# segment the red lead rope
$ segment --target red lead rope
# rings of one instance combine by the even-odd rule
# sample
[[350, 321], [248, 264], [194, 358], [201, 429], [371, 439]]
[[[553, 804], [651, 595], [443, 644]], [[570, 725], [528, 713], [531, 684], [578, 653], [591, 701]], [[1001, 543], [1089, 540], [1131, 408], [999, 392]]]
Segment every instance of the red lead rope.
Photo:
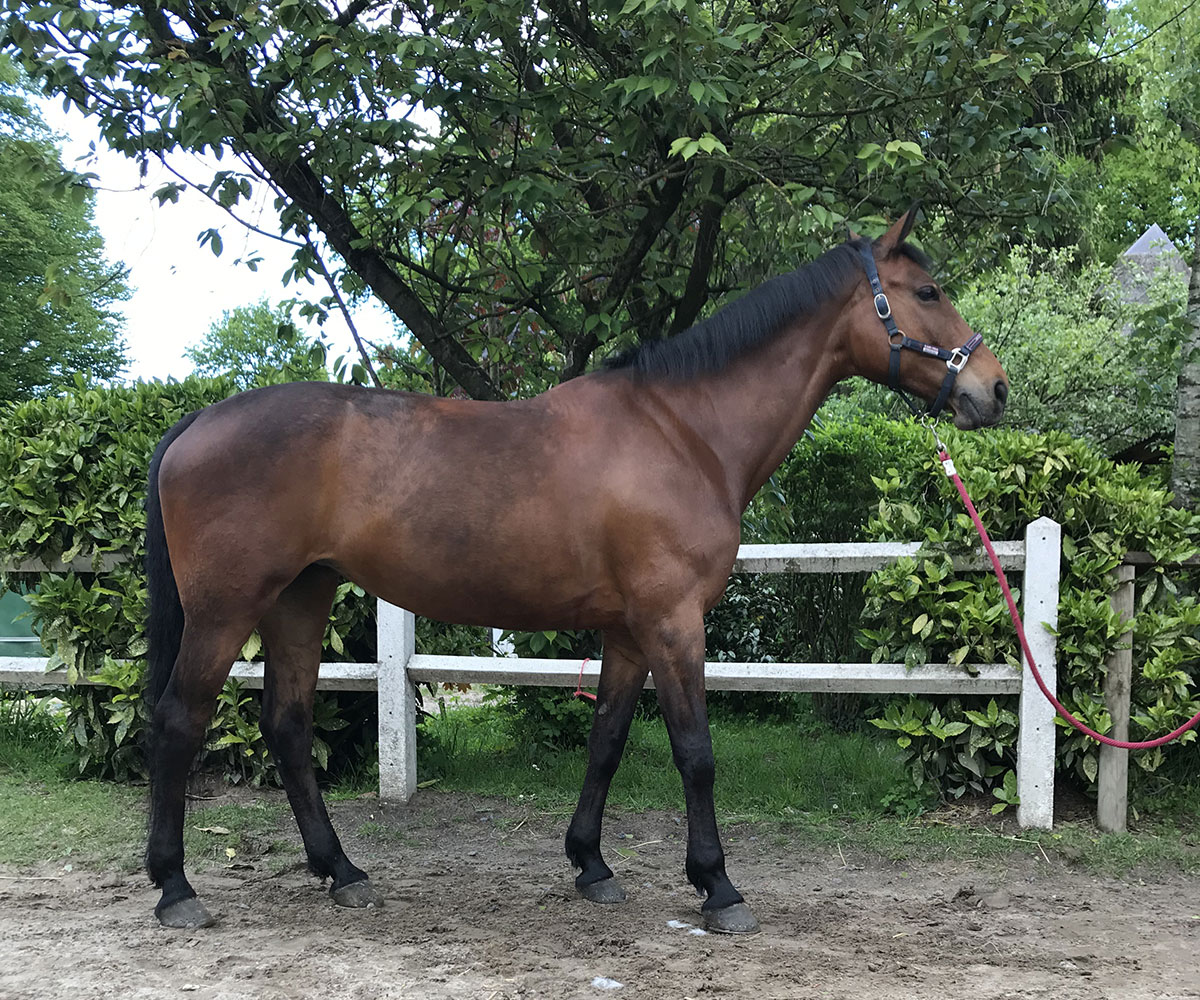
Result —
[[573, 693], [573, 697], [582, 697], [593, 701], [597, 701], [597, 695], [592, 693], [588, 692], [582, 690], [582, 682], [584, 669], [591, 658], [583, 658], [580, 668], [579, 676], [576, 689]]
[[988, 535], [951, 459], [939, 440], [940, 449], [938, 455], [947, 475], [955, 485], [976, 528], [990, 560], [1008, 606], [1026, 661], [1039, 688], [1061, 716], [1076, 729], [1103, 744], [1121, 749], [1148, 749], [1163, 745], [1177, 738], [1200, 723], [1200, 712], [1172, 732], [1156, 739], [1144, 741], [1124, 741], [1116, 740], [1098, 733], [1075, 718], [1063, 705], [1048, 688], [1039, 671], [1028, 644], [1023, 626], [1006, 578]]

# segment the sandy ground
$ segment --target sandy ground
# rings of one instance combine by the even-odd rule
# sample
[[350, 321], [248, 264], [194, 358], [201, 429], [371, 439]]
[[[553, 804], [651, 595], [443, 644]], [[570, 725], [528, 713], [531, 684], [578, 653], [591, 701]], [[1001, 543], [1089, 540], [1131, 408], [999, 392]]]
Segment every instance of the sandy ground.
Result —
[[[763, 925], [762, 934], [744, 939], [697, 933], [698, 901], [682, 876], [683, 826], [673, 814], [611, 816], [606, 833], [607, 851], [630, 891], [629, 903], [601, 908], [577, 898], [561, 848], [562, 822], [528, 810], [458, 795], [424, 791], [410, 807], [382, 807], [373, 800], [336, 804], [332, 813], [349, 851], [388, 898], [379, 910], [350, 911], [333, 906], [318, 882], [297, 868], [289, 851], [241, 852], [234, 868], [210, 868], [192, 880], [219, 923], [206, 931], [166, 931], [150, 915], [156, 895], [139, 872], [65, 872], [61, 866], [0, 871], [0, 996], [7, 1000], [185, 997], [189, 1000], [399, 1000], [403, 998], [667, 998], [937, 1000], [1044, 997], [1068, 1000], [1200, 997], [1200, 897], [1194, 880], [1122, 881], [1097, 878], [1038, 851], [1000, 863], [934, 859], [898, 865], [847, 847], [814, 851], [774, 828], [737, 827], [726, 831], [729, 868]], [[290, 826], [280, 836], [299, 843]]]

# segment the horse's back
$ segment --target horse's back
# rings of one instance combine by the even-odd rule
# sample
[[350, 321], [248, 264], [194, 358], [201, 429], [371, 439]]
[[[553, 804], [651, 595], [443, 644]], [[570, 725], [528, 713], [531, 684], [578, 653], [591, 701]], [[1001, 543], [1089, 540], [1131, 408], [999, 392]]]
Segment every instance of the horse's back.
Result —
[[[250, 391], [208, 408], [170, 448], [162, 463], [160, 489], [173, 563], [204, 564], [218, 581], [254, 573], [285, 581], [313, 562], [331, 565], [376, 594], [426, 616], [463, 622], [528, 627], [602, 626], [620, 619], [641, 560], [680, 549], [679, 532], [704, 529], [694, 512], [703, 506], [685, 466], [667, 449], [656, 450], [645, 420], [630, 420], [618, 380], [600, 378], [574, 382], [527, 401], [485, 403], [316, 383], [294, 383]], [[671, 490], [687, 495], [688, 514]]]

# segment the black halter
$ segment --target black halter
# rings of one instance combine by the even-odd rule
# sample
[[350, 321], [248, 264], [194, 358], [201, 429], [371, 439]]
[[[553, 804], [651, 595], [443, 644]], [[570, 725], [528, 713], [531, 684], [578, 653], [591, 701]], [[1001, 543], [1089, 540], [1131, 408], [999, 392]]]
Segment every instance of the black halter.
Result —
[[901, 396], [915, 416], [920, 414], [920, 408], [901, 390], [899, 382], [900, 353], [903, 348], [945, 361], [948, 370], [936, 398], [925, 415], [935, 419], [941, 413], [952, 391], [957, 375], [965, 366], [972, 352], [982, 344], [982, 336], [976, 332], [962, 347], [950, 350], [910, 338], [898, 328], [893, 317], [889, 301], [883, 290], [871, 246], [866, 240], [857, 245], [874, 297], [874, 308], [888, 335], [891, 350], [889, 364], [888, 387]]

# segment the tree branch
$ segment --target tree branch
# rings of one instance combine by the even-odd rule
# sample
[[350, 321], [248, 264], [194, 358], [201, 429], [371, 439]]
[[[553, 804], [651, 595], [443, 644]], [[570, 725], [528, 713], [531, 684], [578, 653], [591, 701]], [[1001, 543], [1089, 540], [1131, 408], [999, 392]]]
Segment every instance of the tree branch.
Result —
[[691, 326], [707, 300], [708, 292], [708, 279], [712, 268], [721, 218], [728, 201], [724, 193], [725, 177], [725, 168], [718, 168], [707, 198], [701, 211], [692, 262], [683, 294], [676, 305], [668, 336], [672, 336]]
[[462, 345], [451, 339], [444, 327], [413, 291], [390, 267], [380, 252], [365, 240], [341, 204], [327, 193], [314, 171], [303, 161], [284, 162], [260, 152], [259, 159], [274, 181], [289, 198], [314, 221], [334, 249], [401, 320], [413, 335], [462, 387], [472, 398], [496, 400], [502, 398], [492, 381]]
[[[679, 173], [669, 178], [664, 184], [659, 196], [647, 209], [629, 243], [625, 253], [614, 270], [605, 295], [606, 304], [613, 309], [621, 301], [640, 265], [668, 221], [680, 204], [685, 188], [685, 174]], [[585, 332], [578, 336], [568, 350], [563, 380], [575, 377], [583, 372], [592, 353], [600, 342], [596, 332]]]

